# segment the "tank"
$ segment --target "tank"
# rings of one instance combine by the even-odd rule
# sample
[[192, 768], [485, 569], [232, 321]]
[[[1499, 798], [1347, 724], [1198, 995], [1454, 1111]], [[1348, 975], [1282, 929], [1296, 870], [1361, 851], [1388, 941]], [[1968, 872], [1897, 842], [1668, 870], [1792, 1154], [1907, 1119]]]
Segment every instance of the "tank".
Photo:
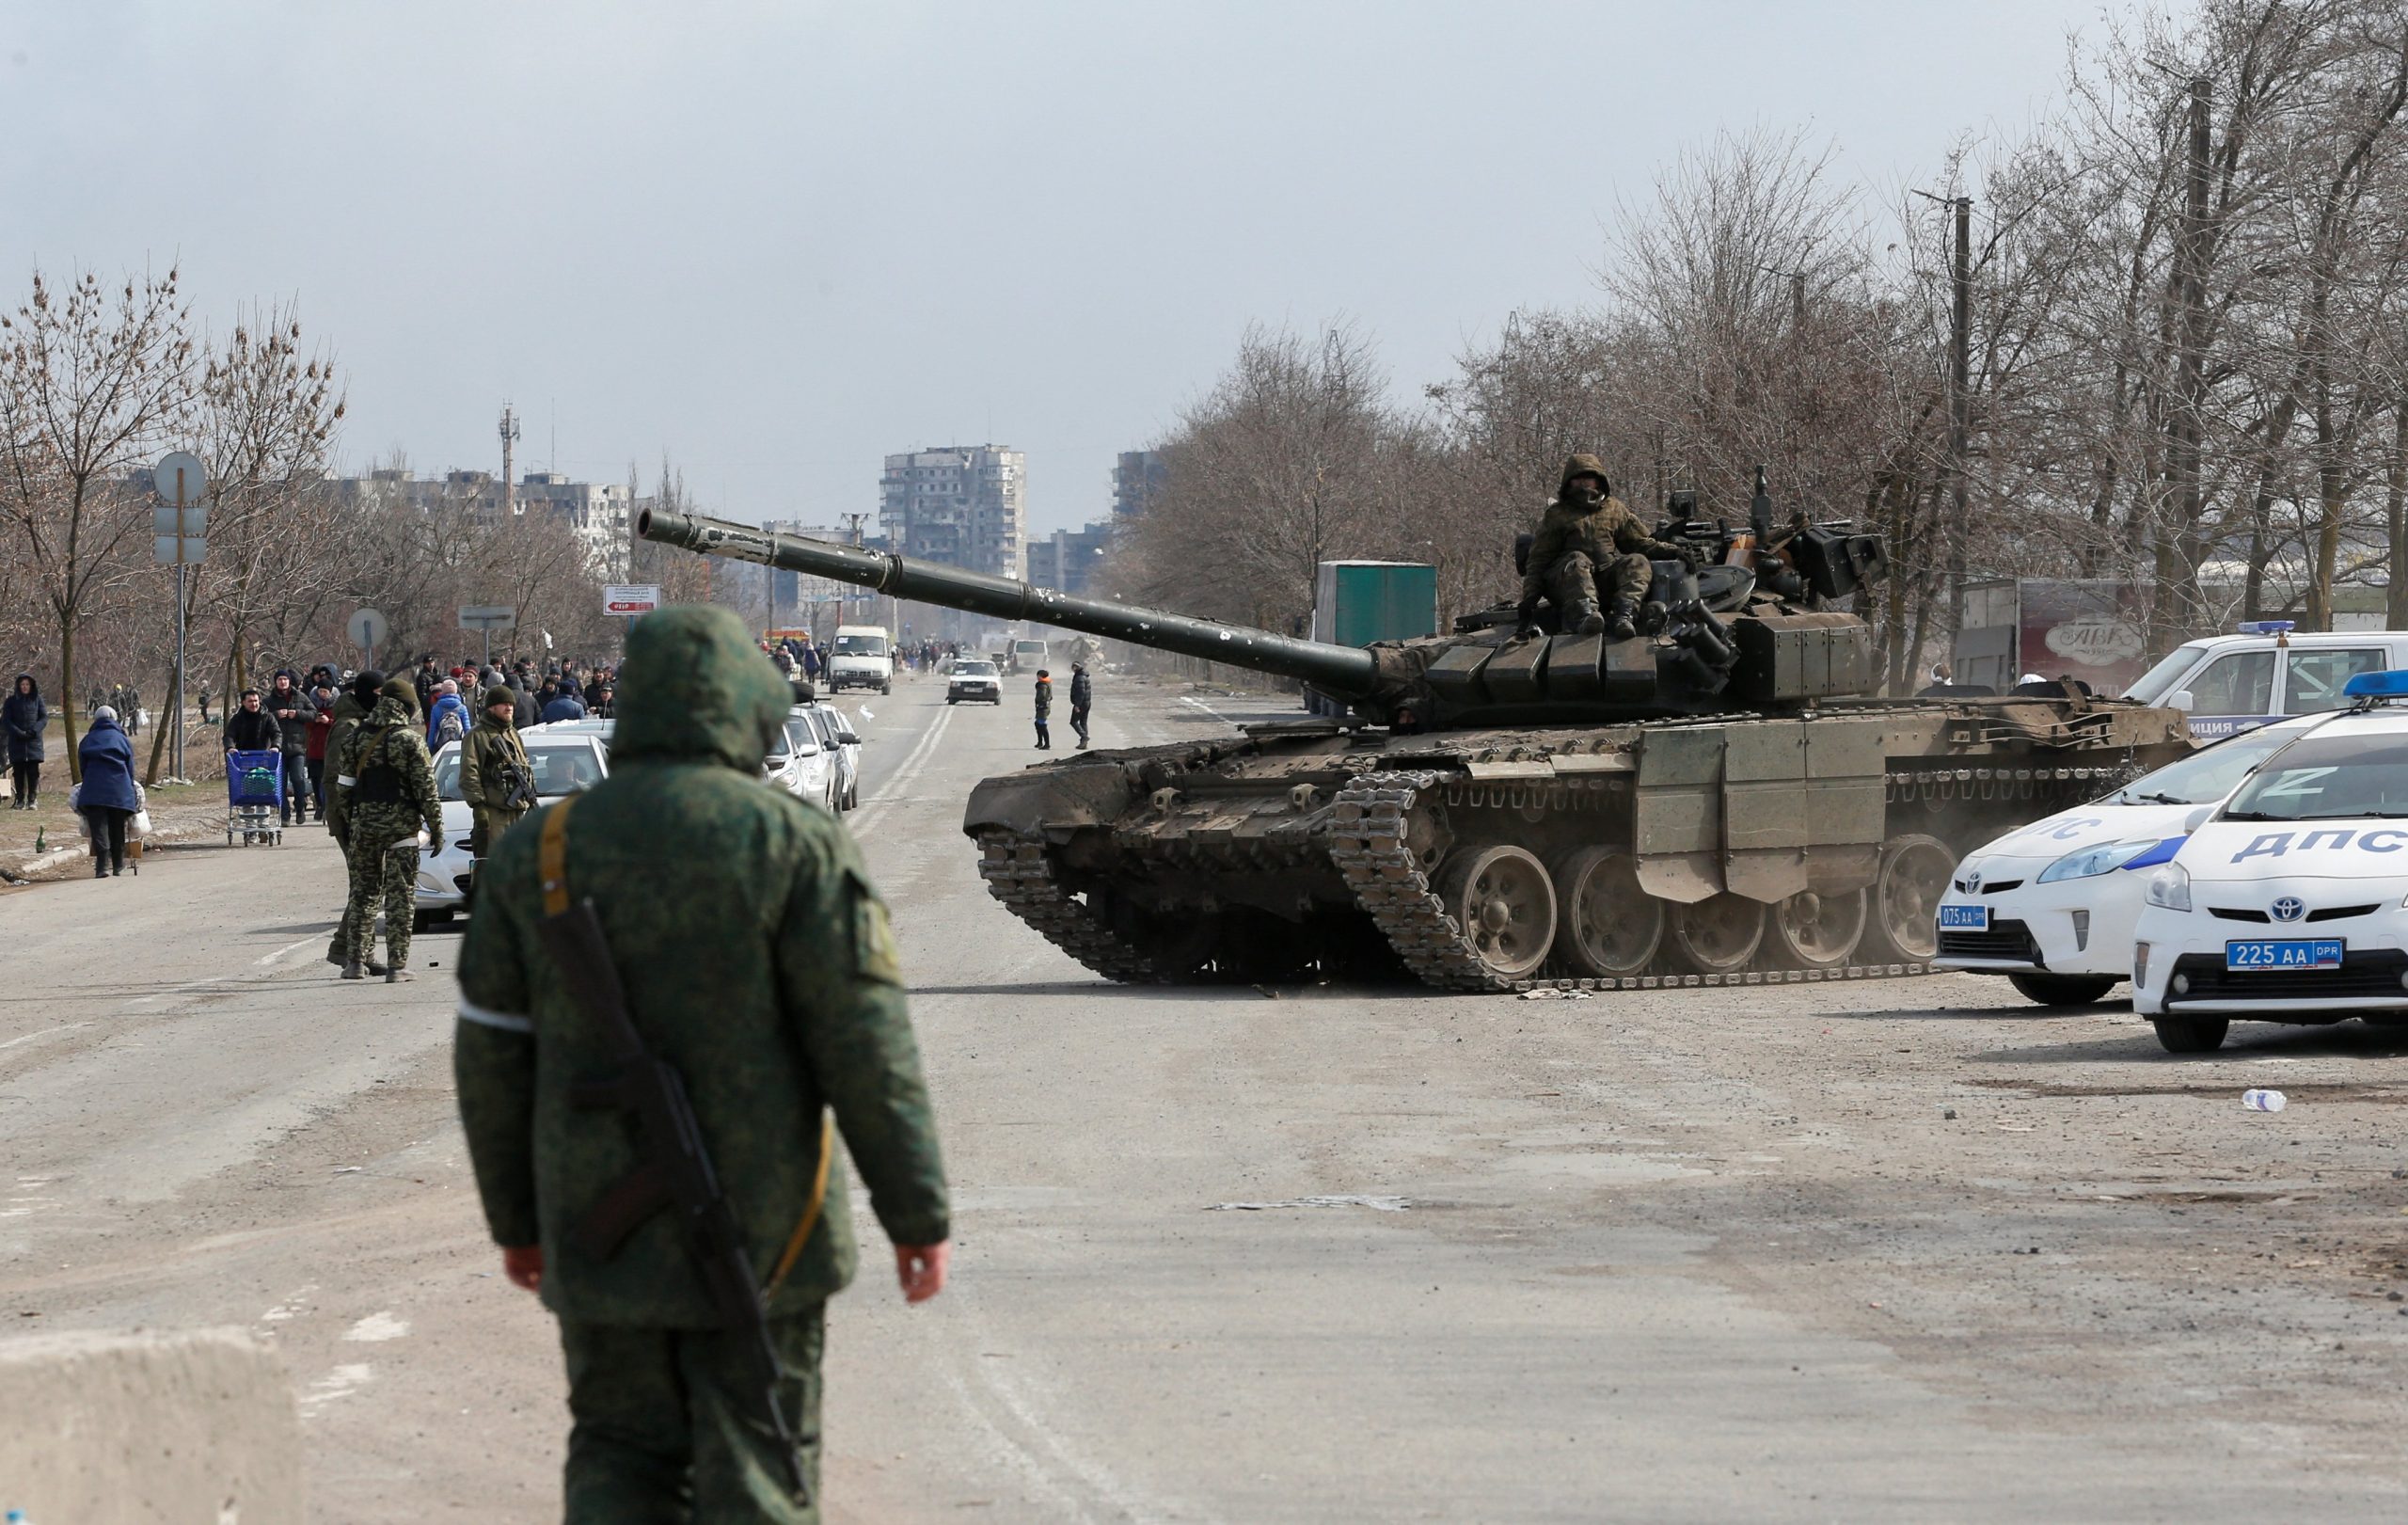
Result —
[[1101, 976], [1132, 982], [1409, 977], [1441, 990], [1621, 989], [1871, 977], [1925, 973], [1935, 951], [1934, 910], [1962, 853], [2003, 832], [2070, 805], [2191, 750], [2182, 714], [2093, 697], [2072, 684], [1999, 698], [1877, 699], [1869, 628], [1834, 604], [1884, 570], [1879, 537], [1797, 520], [1776, 531], [1760, 485], [1750, 525], [1699, 522], [1676, 501], [1661, 535], [1694, 550], [1701, 567], [1658, 561], [1636, 637], [1562, 633], [1544, 607], [1531, 632], [1511, 604], [1460, 617], [1450, 633], [1356, 649], [1038, 588], [1010, 580], [689, 515], [641, 515], [642, 538], [853, 583], [895, 596], [1111, 638], [1296, 679], [1347, 705], [1347, 716], [1247, 726], [1240, 735], [1130, 750], [1081, 752], [976, 785], [963, 818], [992, 895], [1031, 927]]

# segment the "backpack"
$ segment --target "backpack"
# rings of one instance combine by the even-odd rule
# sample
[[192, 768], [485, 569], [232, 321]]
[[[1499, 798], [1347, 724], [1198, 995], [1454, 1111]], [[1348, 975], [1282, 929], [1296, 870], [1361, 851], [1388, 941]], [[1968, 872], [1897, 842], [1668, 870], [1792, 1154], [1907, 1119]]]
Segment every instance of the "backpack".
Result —
[[436, 742], [437, 748], [447, 743], [463, 739], [466, 728], [457, 709], [447, 711], [437, 724]]

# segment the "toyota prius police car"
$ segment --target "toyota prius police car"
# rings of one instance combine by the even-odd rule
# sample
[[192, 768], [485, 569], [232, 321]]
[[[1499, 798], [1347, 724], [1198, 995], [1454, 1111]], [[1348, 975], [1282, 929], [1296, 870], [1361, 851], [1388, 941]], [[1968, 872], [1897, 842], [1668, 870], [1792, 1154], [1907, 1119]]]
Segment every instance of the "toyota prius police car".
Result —
[[1977, 849], [1959, 863], [1937, 910], [1937, 967], [2005, 977], [2026, 998], [2047, 1006], [2097, 1002], [2130, 976], [2134, 929], [2151, 871], [2173, 857], [2199, 806], [2220, 804], [2262, 760], [2331, 715], [2299, 716], [2242, 733], [2144, 775], [2099, 800], [2019, 828]]
[[2318, 1024], [2349, 1018], [2408, 1022], [2408, 670], [2353, 676], [2345, 691], [2356, 707], [2320, 719], [2265, 759], [2220, 808], [2207, 811], [2172, 859], [2150, 872], [2135, 933], [2132, 971], [2136, 1010], [2151, 1020], [2169, 1052], [2206, 1052], [2221, 1046], [2231, 1019]]

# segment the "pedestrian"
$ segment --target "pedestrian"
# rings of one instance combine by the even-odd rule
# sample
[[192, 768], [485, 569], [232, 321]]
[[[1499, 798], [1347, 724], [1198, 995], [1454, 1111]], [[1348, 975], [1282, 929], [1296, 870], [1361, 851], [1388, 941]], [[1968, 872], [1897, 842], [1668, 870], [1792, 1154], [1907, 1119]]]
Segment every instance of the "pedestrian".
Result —
[[211, 689], [205, 681], [199, 688], [198, 695], [200, 723], [205, 726], [214, 723], [209, 712], [211, 697]]
[[309, 727], [315, 709], [292, 668], [279, 668], [273, 676], [271, 689], [262, 705], [277, 723], [281, 758], [281, 793], [279, 807], [281, 824], [293, 825], [296, 818], [307, 822], [309, 803], [307, 753]]
[[240, 709], [226, 718], [221, 733], [226, 752], [281, 752], [281, 738], [278, 723], [273, 715], [263, 710], [261, 691], [254, 687], [246, 687], [240, 692]]
[[426, 741], [430, 753], [440, 751], [448, 743], [464, 740], [470, 727], [471, 720], [467, 707], [460, 695], [457, 680], [447, 678], [436, 684], [436, 697], [428, 716]]
[[470, 842], [471, 856], [481, 861], [489, 855], [493, 842], [536, 802], [532, 769], [514, 723], [514, 697], [510, 689], [497, 684], [483, 694], [484, 706], [462, 748], [459, 785], [461, 798], [471, 807], [473, 819]]
[[[504, 837], [485, 868], [461, 958], [454, 1084], [481, 1199], [509, 1280], [538, 1295], [562, 1326], [571, 1421], [563, 1513], [568, 1520], [816, 1520], [825, 1303], [849, 1280], [857, 1258], [836, 1136], [863, 1176], [909, 1303], [938, 1295], [949, 1265], [949, 1205], [941, 1154], [888, 923], [850, 837], [832, 816], [758, 781], [762, 758], [786, 719], [788, 689], [727, 609], [680, 606], [642, 617], [629, 631], [610, 777], [547, 807]], [[680, 1075], [745, 1263], [767, 1276], [760, 1298], [714, 1299], [673, 1212], [599, 1248], [597, 1207], [622, 1199], [633, 1133], [626, 1117], [569, 1103], [578, 1080], [623, 1064], [628, 1053], [564, 981], [541, 931], [551, 917], [591, 913], [648, 1056]], [[781, 1437], [767, 1422], [769, 1395], [748, 1384], [747, 1332], [775, 1352]]]
[[587, 712], [574, 681], [569, 681], [560, 686], [544, 705], [541, 715], [542, 723], [547, 724], [585, 719]]
[[1084, 661], [1074, 661], [1069, 693], [1070, 724], [1077, 737], [1077, 748], [1085, 749], [1090, 745], [1089, 716], [1092, 701], [1092, 684]]
[[809, 639], [802, 643], [800, 659], [804, 676], [816, 682], [821, 671], [822, 661], [818, 648]]
[[384, 978], [389, 983], [411, 979], [407, 965], [412, 931], [412, 898], [421, 839], [432, 843], [443, 831], [431, 761], [420, 730], [415, 687], [408, 678], [387, 681], [367, 719], [356, 727], [340, 759], [338, 787], [348, 790], [345, 831], [349, 845], [350, 890], [345, 915], [352, 935], [341, 977], [363, 978], [379, 904], [385, 913], [388, 957]]
[[34, 809], [38, 802], [40, 768], [46, 756], [47, 708], [32, 673], [19, 673], [6, 700], [0, 702], [0, 729], [5, 729], [7, 760], [10, 770], [12, 809]]
[[80, 778], [74, 803], [88, 831], [95, 879], [122, 875], [125, 863], [126, 825], [140, 804], [134, 778], [134, 754], [131, 740], [120, 728], [115, 707], [103, 705], [93, 710], [90, 727], [79, 741], [77, 752]]
[[436, 688], [442, 676], [433, 654], [422, 655], [419, 668], [411, 680], [417, 697], [419, 713], [422, 713], [432, 705]]
[[322, 676], [310, 694], [312, 712], [309, 724], [304, 755], [310, 800], [322, 823], [326, 820], [325, 760], [334, 723], [334, 707], [338, 701], [329, 672], [322, 667], [318, 672]]
[[1036, 675], [1034, 701], [1034, 715], [1036, 733], [1036, 747], [1039, 750], [1050, 750], [1050, 736], [1049, 725], [1053, 696], [1053, 691], [1049, 671], [1040, 669]]
[[[358, 727], [373, 707], [387, 680], [383, 672], [372, 669], [357, 674], [338, 694], [332, 711], [325, 751], [337, 778], [327, 792], [325, 821], [346, 861], [346, 882], [353, 855], [347, 833], [350, 788], [341, 781], [341, 764]], [[341, 969], [349, 960], [354, 931], [354, 924], [348, 898], [328, 949], [327, 961]], [[366, 974], [383, 976], [387, 967], [370, 954], [364, 964]], [[369, 928], [372, 932], [374, 911], [369, 912]]]
[[615, 690], [613, 684], [605, 682], [600, 686], [597, 701], [591, 713], [596, 718], [610, 719], [614, 715]]

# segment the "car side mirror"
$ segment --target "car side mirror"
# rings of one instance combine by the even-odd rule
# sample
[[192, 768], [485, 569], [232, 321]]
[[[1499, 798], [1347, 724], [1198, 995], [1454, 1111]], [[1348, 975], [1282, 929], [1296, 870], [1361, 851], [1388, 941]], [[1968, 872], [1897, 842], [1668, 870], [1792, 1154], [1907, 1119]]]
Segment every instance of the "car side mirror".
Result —
[[2215, 813], [2217, 806], [2211, 805], [2200, 805], [2184, 817], [2183, 828], [2186, 834], [2196, 833]]
[[2163, 706], [2188, 714], [2194, 709], [2195, 701], [2193, 692], [2188, 690], [2177, 690], [2164, 697]]

